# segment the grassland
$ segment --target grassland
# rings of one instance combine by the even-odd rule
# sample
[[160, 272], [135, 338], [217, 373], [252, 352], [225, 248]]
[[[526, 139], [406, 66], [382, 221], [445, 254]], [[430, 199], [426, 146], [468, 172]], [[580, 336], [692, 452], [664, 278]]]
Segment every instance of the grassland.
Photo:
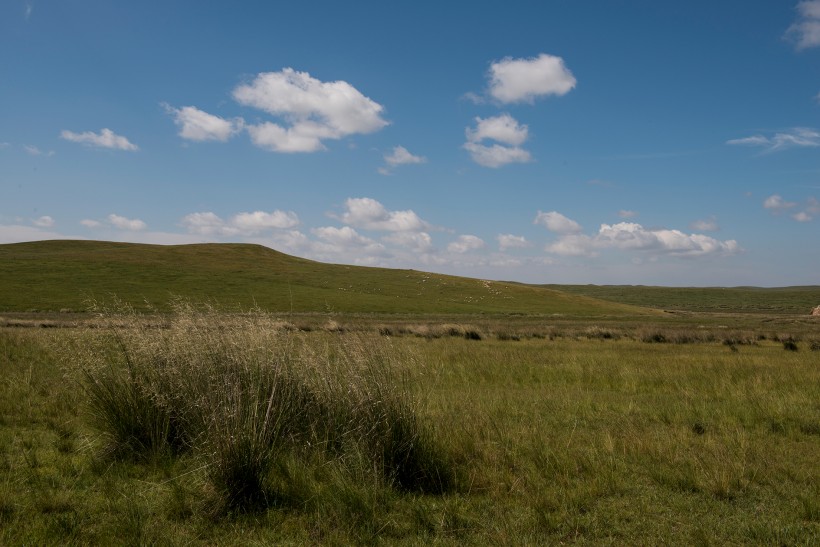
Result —
[[543, 287], [567, 293], [587, 296], [598, 299], [666, 310], [717, 313], [753, 313], [758, 314], [809, 315], [813, 308], [820, 305], [820, 286], [803, 286], [771, 288], [747, 287], [690, 287], [686, 288], [643, 286], [551, 285], [543, 285]]
[[[214, 511], [215, 488], [209, 471], [213, 449], [158, 453], [146, 458], [116, 456], [88, 401], [88, 379], [78, 374], [78, 364], [107, 353], [111, 362], [122, 362], [114, 333], [139, 332], [137, 347], [163, 347], [157, 340], [175, 330], [169, 318], [114, 318], [105, 328], [50, 329], [0, 328], [0, 544], [92, 543], [198, 544], [294, 543], [298, 544], [443, 543], [541, 544], [574, 542], [600, 544], [816, 544], [820, 539], [820, 469], [815, 462], [820, 443], [820, 341], [817, 325], [802, 324], [801, 333], [768, 331], [655, 327], [648, 323], [603, 325], [588, 319], [539, 326], [529, 318], [506, 318], [485, 324], [427, 323], [418, 315], [410, 322], [375, 323], [336, 315], [307, 330], [296, 330], [286, 316], [247, 315], [209, 315], [205, 332], [232, 337], [234, 321], [266, 325], [260, 332], [299, 347], [335, 350], [354, 340], [367, 355], [393, 355], [420, 421], [448, 455], [459, 481], [443, 494], [400, 488], [357, 457], [286, 457], [267, 478], [275, 501], [252, 510]], [[261, 346], [236, 337], [235, 351]], [[110, 340], [108, 348], [88, 345], [94, 340]], [[794, 340], [797, 351], [785, 349], [787, 340]]]
[[[322, 265], [249, 246], [162, 247], [72, 242], [0, 246], [0, 496], [0, 544], [244, 545], [249, 544], [586, 544], [813, 545], [820, 543], [820, 322], [796, 304], [815, 289], [764, 290], [754, 303], [746, 297], [756, 289], [728, 290], [720, 300], [711, 291], [625, 288], [625, 305], [539, 288], [402, 271]], [[122, 293], [136, 308], [59, 314], [59, 308], [82, 306], [82, 297]], [[222, 311], [169, 299], [171, 293], [224, 304]], [[620, 298], [605, 287], [595, 298]]]
[[484, 313], [569, 314], [576, 316], [626, 315], [640, 313], [636, 307], [530, 286], [457, 277], [413, 271], [323, 264], [286, 255], [262, 246], [242, 244], [214, 244], [167, 246], [85, 241], [47, 241], [41, 242], [0, 245], [0, 312], [86, 310], [88, 299], [103, 300], [113, 295], [137, 307], [166, 310], [172, 297], [211, 302], [243, 309], [254, 307], [277, 312], [394, 313]]

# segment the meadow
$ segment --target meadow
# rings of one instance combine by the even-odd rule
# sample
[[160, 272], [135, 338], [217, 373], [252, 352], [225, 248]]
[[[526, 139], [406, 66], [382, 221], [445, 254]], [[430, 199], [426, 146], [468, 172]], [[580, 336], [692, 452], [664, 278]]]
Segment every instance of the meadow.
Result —
[[246, 545], [251, 544], [586, 544], [817, 545], [820, 538], [820, 319], [807, 313], [820, 302], [820, 287], [706, 289], [650, 287], [536, 286], [397, 270], [320, 264], [249, 244], [164, 246], [77, 241], [0, 245], [0, 544]]
[[421, 315], [230, 313], [179, 302], [172, 313], [107, 312], [74, 317], [6, 318], [0, 336], [0, 544], [422, 544], [556, 544], [818, 544], [820, 536], [820, 321], [800, 316], [672, 314], [626, 318], [575, 318], [522, 315]]

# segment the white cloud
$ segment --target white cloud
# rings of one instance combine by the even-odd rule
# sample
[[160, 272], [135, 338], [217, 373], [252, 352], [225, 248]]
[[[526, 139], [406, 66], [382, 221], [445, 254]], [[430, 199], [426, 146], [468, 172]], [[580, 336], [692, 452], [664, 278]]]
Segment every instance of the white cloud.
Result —
[[774, 194], [765, 199], [763, 203], [763, 207], [771, 210], [776, 213], [795, 207], [797, 204], [794, 202], [788, 202], [783, 199], [780, 195]]
[[791, 216], [792, 219], [799, 222], [808, 222], [813, 220], [815, 216], [820, 214], [820, 202], [814, 197], [809, 197], [803, 205], [796, 203], [798, 202], [786, 201], [781, 195], [775, 194], [765, 199], [763, 203], [764, 208], [770, 210], [773, 214], [777, 215], [799, 206], [803, 210], [795, 212]]
[[496, 238], [499, 244], [499, 250], [504, 251], [514, 248], [524, 248], [532, 246], [523, 236], [518, 236], [510, 234], [499, 234]]
[[490, 146], [469, 142], [462, 145], [470, 153], [472, 158], [476, 163], [485, 167], [493, 168], [497, 168], [510, 163], [526, 163], [531, 161], [531, 156], [528, 151], [518, 147], [509, 147], [497, 144]]
[[6, 148], [10, 146], [10, 143], [8, 142], [0, 142], [0, 149], [2, 149]]
[[242, 212], [235, 215], [227, 222], [213, 212], [199, 212], [191, 213], [182, 218], [181, 223], [190, 233], [205, 235], [234, 236], [239, 235], [250, 236], [266, 230], [280, 230], [289, 229], [297, 226], [300, 222], [295, 212], [277, 210], [270, 212], [257, 211], [253, 212]]
[[415, 252], [420, 252], [422, 253], [431, 251], [433, 248], [432, 237], [426, 232], [395, 232], [383, 237], [382, 240], [389, 243], [410, 249]]
[[45, 152], [41, 150], [37, 147], [32, 145], [24, 145], [23, 148], [29, 155], [36, 156], [44, 156], [51, 157], [56, 153], [52, 150], [52, 151]]
[[419, 231], [429, 228], [429, 224], [422, 220], [413, 210], [397, 211], [389, 211], [379, 202], [371, 198], [348, 198], [345, 202], [345, 211], [339, 218], [343, 223], [364, 229], [390, 231]]
[[293, 211], [287, 212], [276, 210], [270, 213], [261, 211], [238, 213], [232, 220], [232, 224], [241, 230], [250, 232], [254, 232], [266, 229], [287, 229], [295, 227], [300, 223], [298, 217]]
[[479, 117], [475, 117], [476, 128], [472, 129], [468, 127], [465, 131], [468, 142], [472, 142], [476, 143], [486, 139], [494, 140], [509, 145], [518, 146], [524, 143], [528, 137], [528, 126], [519, 124], [520, 123], [507, 113], [497, 116], [484, 119]]
[[766, 152], [772, 152], [795, 147], [816, 147], [820, 146], [820, 132], [811, 128], [803, 128], [797, 127], [784, 132], [779, 132], [770, 137], [759, 135], [736, 139], [729, 140], [725, 144], [734, 145], [755, 146], [764, 148]]
[[461, 254], [468, 252], [472, 250], [477, 250], [482, 248], [485, 246], [485, 242], [479, 237], [472, 235], [460, 235], [456, 241], [450, 243], [447, 248], [448, 251]]
[[242, 105], [254, 107], [281, 118], [289, 125], [285, 127], [271, 122], [247, 126], [253, 143], [257, 146], [278, 152], [312, 152], [325, 148], [321, 141], [329, 139], [339, 139], [349, 135], [373, 133], [389, 124], [382, 117], [383, 107], [362, 94], [345, 81], [323, 82], [310, 76], [307, 72], [298, 72], [289, 67], [277, 72], [259, 73], [252, 82], [238, 86], [233, 91], [233, 98]]
[[147, 227], [146, 223], [138, 219], [129, 219], [125, 217], [114, 214], [110, 214], [107, 218], [110, 224], [119, 229], [129, 231], [139, 231], [143, 230]]
[[[468, 126], [465, 130], [467, 141], [462, 147], [471, 154], [473, 161], [485, 167], [497, 168], [510, 163], [525, 163], [531, 161], [531, 154], [518, 146], [528, 139], [528, 129], [526, 125], [521, 125], [507, 113], [499, 116], [485, 119], [476, 116], [476, 128], [471, 130]], [[487, 139], [497, 141], [504, 144], [485, 145], [481, 142]]]
[[545, 213], [538, 211], [533, 223], [543, 225], [549, 230], [556, 233], [565, 234], [577, 233], [582, 231], [581, 225], [575, 221], [555, 211]]
[[52, 217], [48, 216], [42, 216], [32, 222], [36, 226], [42, 228], [46, 228], [54, 226], [55, 222]]
[[90, 219], [84, 219], [80, 221], [81, 225], [87, 228], [94, 229], [101, 227], [102, 224], [98, 221]]
[[810, 0], [797, 3], [798, 20], [789, 27], [786, 32], [786, 37], [794, 42], [797, 49], [800, 50], [813, 47], [820, 45], [820, 0]]
[[634, 218], [638, 216], [638, 212], [630, 210], [623, 210], [623, 209], [618, 212], [618, 216], [625, 219]]
[[555, 242], [547, 246], [545, 250], [552, 253], [567, 256], [592, 256], [596, 253], [594, 250], [596, 246], [595, 241], [591, 237], [581, 234], [571, 234], [563, 236]]
[[701, 219], [694, 221], [690, 224], [690, 229], [698, 231], [719, 231], [720, 229], [716, 218], [713, 216], [706, 219]]
[[602, 224], [597, 234], [590, 236], [582, 234], [571, 234], [563, 237], [546, 248], [548, 252], [565, 255], [594, 255], [597, 250], [613, 249], [629, 251], [638, 251], [682, 257], [697, 257], [709, 255], [730, 255], [738, 253], [741, 249], [735, 240], [722, 241], [700, 234], [686, 234], [678, 230], [658, 229], [648, 229], [636, 223], [623, 222], [612, 225]]
[[564, 95], [574, 88], [577, 82], [574, 76], [566, 67], [562, 58], [542, 53], [537, 57], [526, 59], [513, 59], [509, 57], [491, 64], [489, 72], [490, 84], [489, 92], [492, 97], [503, 103], [532, 102], [538, 97], [550, 95]]
[[140, 149], [125, 137], [116, 134], [108, 128], [102, 128], [99, 134], [89, 131], [81, 133], [76, 133], [67, 130], [63, 130], [60, 135], [62, 139], [94, 147], [130, 151], [136, 151]]
[[422, 156], [417, 156], [412, 154], [405, 148], [401, 146], [395, 146], [389, 154], [384, 154], [384, 159], [387, 165], [378, 168], [377, 170], [381, 175], [392, 175], [392, 169], [399, 165], [426, 163], [427, 159]]
[[185, 106], [179, 109], [172, 107], [166, 103], [161, 104], [169, 114], [173, 116], [175, 124], [180, 127], [179, 136], [185, 139], [195, 141], [204, 141], [213, 140], [225, 142], [242, 129], [245, 121], [241, 118], [225, 119], [208, 113], [191, 106]]
[[213, 235], [218, 234], [233, 235], [225, 231], [227, 227], [224, 221], [219, 216], [212, 212], [195, 212], [184, 216], [181, 221], [181, 225], [187, 229], [191, 233], [203, 235]]
[[354, 253], [360, 261], [363, 254], [365, 257], [388, 256], [385, 247], [381, 244], [376, 242], [371, 239], [361, 235], [353, 228], [346, 226], [339, 228], [329, 226], [316, 228], [312, 230], [313, 234], [325, 243], [325, 245], [318, 245], [314, 244], [314, 249], [320, 252], [339, 253]]
[[401, 146], [395, 146], [391, 153], [384, 156], [385, 162], [392, 167], [399, 165], [410, 164], [417, 164], [424, 163], [427, 161], [425, 157], [413, 155], [405, 148]]

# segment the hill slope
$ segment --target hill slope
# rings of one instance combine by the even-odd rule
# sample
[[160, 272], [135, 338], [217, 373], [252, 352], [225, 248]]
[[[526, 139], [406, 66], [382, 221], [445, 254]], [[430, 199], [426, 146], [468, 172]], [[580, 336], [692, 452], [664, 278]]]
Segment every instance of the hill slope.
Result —
[[113, 295], [140, 308], [145, 300], [162, 310], [173, 296], [245, 308], [256, 305], [266, 310], [304, 312], [443, 313], [496, 313], [563, 314], [581, 316], [621, 315], [652, 312], [630, 306], [542, 288], [511, 283], [493, 282], [413, 271], [324, 264], [283, 254], [263, 246], [244, 244], [207, 244], [168, 246], [88, 241], [43, 241], [0, 245], [0, 311], [83, 309], [90, 298], [105, 299]]

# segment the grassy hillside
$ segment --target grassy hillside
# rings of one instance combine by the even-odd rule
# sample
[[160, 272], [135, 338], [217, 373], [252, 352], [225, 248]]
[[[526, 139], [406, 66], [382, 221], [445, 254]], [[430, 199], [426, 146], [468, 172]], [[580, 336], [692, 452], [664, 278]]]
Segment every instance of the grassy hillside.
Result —
[[645, 286], [552, 285], [544, 285], [543, 287], [564, 292], [627, 304], [660, 309], [700, 312], [755, 313], [776, 314], [809, 314], [814, 307], [820, 305], [820, 286], [769, 288], [743, 287], [721, 288], [680, 288]]
[[0, 311], [84, 309], [89, 298], [106, 299], [113, 295], [140, 308], [146, 301], [162, 310], [174, 295], [199, 301], [208, 300], [224, 306], [258, 307], [273, 311], [313, 312], [570, 314], [576, 316], [591, 316], [632, 314], [643, 311], [634, 307], [538, 287], [425, 273], [412, 270], [397, 270], [325, 264], [289, 256], [262, 246], [245, 244], [207, 244], [172, 246], [86, 241], [44, 241], [38, 242], [0, 245]]

